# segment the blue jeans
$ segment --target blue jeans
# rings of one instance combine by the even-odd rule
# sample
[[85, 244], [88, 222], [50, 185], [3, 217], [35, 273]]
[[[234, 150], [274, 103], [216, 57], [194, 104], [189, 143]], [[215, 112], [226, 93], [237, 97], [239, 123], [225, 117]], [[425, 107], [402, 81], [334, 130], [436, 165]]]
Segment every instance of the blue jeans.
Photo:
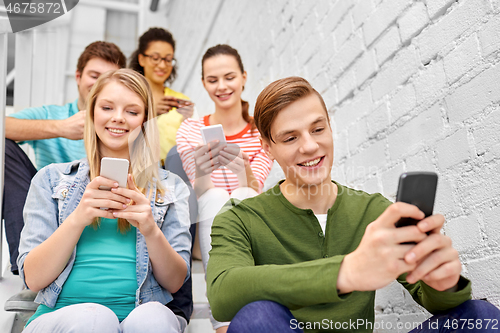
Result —
[[411, 333], [444, 332], [500, 332], [500, 310], [493, 305], [485, 301], [477, 300], [469, 300], [454, 308], [444, 313], [435, 315], [425, 321], [418, 327], [411, 331]]
[[9, 139], [5, 139], [4, 186], [2, 208], [2, 217], [5, 223], [6, 238], [9, 246], [11, 270], [14, 274], [18, 274], [17, 260], [20, 235], [24, 225], [23, 216], [23, 210], [31, 180], [37, 171], [28, 157], [15, 141]]
[[[444, 313], [435, 315], [424, 322], [410, 333], [443, 332], [472, 332], [476, 331], [485, 332], [500, 332], [500, 310], [488, 302], [476, 300], [470, 300]], [[228, 333], [255, 333], [278, 332], [302, 332], [297, 325], [292, 325], [294, 317], [288, 309], [282, 305], [271, 301], [257, 301], [246, 305], [240, 310], [233, 319], [228, 329]], [[469, 323], [474, 324], [474, 329], [466, 327]], [[487, 319], [490, 319], [488, 328], [486, 328]], [[464, 330], [462, 326], [467, 319], [469, 321], [465, 323]]]
[[294, 332], [303, 332], [300, 328], [292, 329], [290, 324], [294, 317], [288, 308], [278, 303], [270, 301], [257, 301], [246, 305], [238, 312], [229, 325], [227, 333], [248, 333], [253, 332], [257, 333]]

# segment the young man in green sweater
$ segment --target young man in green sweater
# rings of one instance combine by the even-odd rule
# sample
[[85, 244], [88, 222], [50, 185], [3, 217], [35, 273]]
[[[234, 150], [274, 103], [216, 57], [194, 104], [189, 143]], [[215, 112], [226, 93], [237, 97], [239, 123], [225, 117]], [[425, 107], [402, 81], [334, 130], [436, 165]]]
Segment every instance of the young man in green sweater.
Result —
[[[495, 325], [499, 327], [500, 310], [484, 301], [470, 301], [471, 286], [468, 280], [460, 276], [461, 266], [457, 251], [452, 247], [450, 238], [439, 233], [445, 221], [442, 215], [437, 214], [424, 219], [424, 214], [415, 206], [403, 203], [392, 203], [380, 194], [369, 194], [340, 185], [330, 178], [333, 161], [333, 137], [327, 110], [322, 97], [303, 78], [291, 77], [273, 82], [262, 91], [257, 100], [254, 115], [256, 125], [261, 135], [263, 148], [270, 158], [277, 161], [286, 175], [286, 179], [259, 196], [239, 202], [231, 201], [215, 219], [212, 229], [212, 248], [207, 270], [208, 297], [214, 317], [221, 321], [232, 321], [227, 332], [312, 332], [324, 330], [371, 332], [375, 327], [385, 331], [403, 327], [377, 327], [374, 323], [374, 307], [375, 291], [397, 279], [411, 294], [416, 301], [434, 314], [441, 313], [418, 326], [417, 332], [429, 332], [436, 329], [455, 328], [460, 319], [468, 319], [469, 328], [481, 326], [482, 332], [489, 319], [489, 330]], [[415, 226], [396, 228], [395, 224], [402, 216], [422, 220]]]

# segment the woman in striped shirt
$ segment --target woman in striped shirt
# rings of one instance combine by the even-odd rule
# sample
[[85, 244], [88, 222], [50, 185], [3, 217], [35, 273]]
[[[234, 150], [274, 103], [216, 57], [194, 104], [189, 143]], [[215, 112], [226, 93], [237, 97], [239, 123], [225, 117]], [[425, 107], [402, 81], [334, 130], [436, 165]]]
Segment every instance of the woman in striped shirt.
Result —
[[[215, 112], [198, 120], [187, 119], [182, 124], [177, 133], [177, 149], [179, 153], [185, 170], [191, 182], [198, 197], [199, 217], [199, 237], [202, 259], [205, 269], [208, 261], [208, 255], [210, 248], [210, 237], [211, 227], [214, 217], [226, 202], [231, 198], [243, 199], [254, 196], [261, 192], [265, 181], [273, 164], [263, 151], [259, 139], [259, 133], [255, 126], [253, 118], [249, 116], [249, 106], [247, 102], [242, 100], [241, 96], [247, 77], [240, 57], [237, 51], [228, 45], [216, 45], [206, 51], [202, 59], [202, 80], [204, 87], [215, 104]], [[216, 140], [205, 145], [201, 143], [202, 139], [200, 129], [203, 127], [220, 123], [224, 129], [227, 145], [220, 144]], [[229, 323], [219, 323], [211, 318], [215, 329], [219, 332], [225, 332]]]

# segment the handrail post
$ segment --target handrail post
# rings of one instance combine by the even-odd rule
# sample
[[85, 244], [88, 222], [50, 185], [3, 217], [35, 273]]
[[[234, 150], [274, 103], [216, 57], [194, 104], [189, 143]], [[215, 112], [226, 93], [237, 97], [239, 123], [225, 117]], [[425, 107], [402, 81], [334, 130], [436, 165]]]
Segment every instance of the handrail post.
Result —
[[16, 40], [15, 47], [15, 57], [16, 79], [14, 82], [14, 107], [16, 112], [28, 107], [32, 107], [32, 92], [33, 86], [32, 82], [33, 72], [34, 34], [37, 33], [33, 30], [29, 30], [16, 33], [15, 36]]
[[5, 124], [4, 120], [6, 111], [6, 87], [7, 65], [7, 56], [8, 58], [7, 46], [8, 37], [7, 33], [0, 33], [0, 270], [0, 278], [3, 278], [3, 264], [2, 260], [3, 254], [3, 220], [1, 219], [2, 213], [3, 191], [4, 185], [4, 164], [5, 142]]

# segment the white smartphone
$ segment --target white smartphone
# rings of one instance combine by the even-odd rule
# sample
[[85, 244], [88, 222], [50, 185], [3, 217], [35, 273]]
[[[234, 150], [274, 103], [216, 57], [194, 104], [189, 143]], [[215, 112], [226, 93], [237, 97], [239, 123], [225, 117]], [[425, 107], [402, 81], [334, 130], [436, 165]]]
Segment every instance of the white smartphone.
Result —
[[[104, 157], [101, 161], [100, 177], [102, 176], [118, 182], [119, 187], [127, 188], [127, 179], [129, 168], [129, 161], [126, 159], [116, 158]], [[100, 186], [99, 188], [102, 190], [111, 190], [111, 188], [106, 186]]]
[[203, 141], [205, 145], [211, 141], [215, 140], [219, 140], [220, 143], [226, 144], [225, 134], [224, 133], [223, 128], [221, 124], [216, 124], [218, 125], [214, 125], [203, 127], [201, 129], [201, 133]]

